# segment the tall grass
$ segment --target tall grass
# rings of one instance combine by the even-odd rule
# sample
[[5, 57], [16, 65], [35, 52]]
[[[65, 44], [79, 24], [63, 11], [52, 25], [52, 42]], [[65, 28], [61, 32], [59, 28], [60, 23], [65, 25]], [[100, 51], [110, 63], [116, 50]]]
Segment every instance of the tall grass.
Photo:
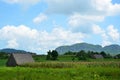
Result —
[[[0, 70], [0, 76], [3, 76], [1, 77], [0, 78], [0, 80], [119, 80], [120, 78], [120, 69], [119, 65], [120, 63], [106, 63], [107, 66], [103, 66], [103, 63], [98, 64], [95, 66], [96, 63], [86, 63], [88, 62], [84, 63], [85, 62], [80, 63], [76, 62], [77, 63], [70, 62], [72, 63], [68, 62], [62, 63], [56, 62], [46, 63], [48, 62], [45, 62], [41, 63], [36, 63], [33, 65], [34, 64], [25, 65], [27, 66], [23, 65], [26, 67], [21, 66], [23, 67], [1, 67]], [[64, 66], [62, 68], [57, 66], [62, 66], [60, 65]], [[114, 64], [113, 66], [111, 65]], [[36, 66], [37, 64], [37, 68]], [[33, 67], [34, 66], [36, 67]]]
[[94, 67], [94, 68], [97, 67], [101, 67], [108, 68], [106, 67], [113, 68], [120, 68], [120, 62], [110, 62], [112, 61], [106, 62], [60, 62], [56, 61], [54, 62], [50, 61], [52, 62], [48, 61], [50, 62], [39, 62], [28, 64], [24, 64], [19, 66], [24, 67], [38, 68], [78, 68], [82, 66], [84, 66], [89, 67], [87, 68]]
[[[77, 62], [71, 62], [69, 61], [71, 57], [68, 57], [66, 61], [64, 63], [65, 58], [61, 57], [59, 57], [59, 59], [63, 59], [63, 62], [62, 60], [54, 61], [47, 61], [47, 62], [41, 59], [45, 58], [45, 56], [42, 56], [40, 60], [38, 57], [35, 57], [37, 62], [30, 64], [25, 64], [18, 67], [5, 67], [5, 64], [6, 60], [2, 60], [1, 62], [0, 73], [0, 80], [120, 80], [120, 62], [119, 60], [115, 61], [114, 60], [108, 61], [100, 60], [102, 61], [96, 61], [82, 62], [84, 61], [80, 62], [76, 61]], [[41, 61], [43, 62], [38, 62]]]

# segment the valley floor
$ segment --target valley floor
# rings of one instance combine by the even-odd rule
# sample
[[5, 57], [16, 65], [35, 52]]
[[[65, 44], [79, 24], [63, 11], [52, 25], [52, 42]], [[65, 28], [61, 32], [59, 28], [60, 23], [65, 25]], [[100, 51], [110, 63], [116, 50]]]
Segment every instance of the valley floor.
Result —
[[0, 80], [120, 80], [120, 59], [101, 59], [99, 60], [91, 59], [87, 61], [76, 61], [74, 62], [72, 61], [70, 56], [67, 57], [67, 56], [64, 57], [60, 56], [58, 61], [47, 61], [45, 60], [45, 56], [42, 56], [38, 57], [34, 57], [34, 58], [36, 62], [32, 64], [26, 64], [21, 66], [15, 67], [6, 67], [5, 64], [7, 60], [5, 59], [0, 59]]
[[118, 61], [114, 62], [116, 61], [99, 62], [62, 62], [54, 61], [56, 62], [51, 61], [49, 62], [37, 62], [33, 64], [27, 64], [17, 67], [9, 67], [1, 66], [0, 69], [0, 80], [119, 80], [120, 78], [120, 62]]

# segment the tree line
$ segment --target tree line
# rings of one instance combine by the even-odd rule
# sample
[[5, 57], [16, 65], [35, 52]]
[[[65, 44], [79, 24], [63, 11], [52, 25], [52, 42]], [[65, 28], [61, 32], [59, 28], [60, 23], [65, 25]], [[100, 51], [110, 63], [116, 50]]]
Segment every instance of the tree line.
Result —
[[[83, 50], [82, 50], [78, 52], [73, 52], [69, 51], [63, 54], [65, 55], [69, 55], [73, 56], [72, 60], [74, 61], [75, 59], [82, 60], [87, 60], [89, 58], [93, 58], [94, 53], [95, 54], [102, 55], [104, 59], [105, 58], [111, 58], [120, 59], [120, 54], [118, 54], [114, 56], [111, 55], [103, 51], [102, 52], [98, 52], [88, 51], [87, 52]], [[59, 56], [58, 52], [55, 50], [50, 50], [47, 52], [46, 59], [47, 60], [58, 60], [58, 56]], [[0, 59], [8, 59], [9, 55], [9, 53], [1, 52], [0, 53]]]
[[91, 59], [95, 58], [93, 57], [95, 54], [103, 56], [103, 58], [120, 58], [120, 54], [117, 55], [113, 57], [113, 56], [103, 51], [102, 52], [98, 52], [88, 51], [87, 52], [83, 50], [82, 50], [78, 52], [73, 52], [69, 51], [64, 54], [65, 55], [73, 55], [73, 60], [72, 58], [73, 62], [76, 58], [79, 60], [87, 60], [89, 58], [93, 58]]
[[[88, 51], [87, 52], [83, 50], [82, 50], [78, 52], [73, 52], [69, 51], [63, 54], [66, 55], [72, 55], [73, 56], [72, 60], [74, 61], [75, 59], [82, 60], [87, 60], [89, 58], [94, 59], [93, 55], [98, 54], [96, 55], [100, 55], [104, 58], [120, 58], [120, 54], [117, 55], [113, 57], [113, 56], [108, 53], [104, 52], [105, 51], [100, 52]], [[53, 51], [49, 50], [47, 53], [46, 60], [58, 60], [58, 56], [59, 56], [57, 51], [55, 50], [51, 50]]]
[[7, 59], [8, 58], [8, 54], [4, 52], [0, 52], [0, 59]]

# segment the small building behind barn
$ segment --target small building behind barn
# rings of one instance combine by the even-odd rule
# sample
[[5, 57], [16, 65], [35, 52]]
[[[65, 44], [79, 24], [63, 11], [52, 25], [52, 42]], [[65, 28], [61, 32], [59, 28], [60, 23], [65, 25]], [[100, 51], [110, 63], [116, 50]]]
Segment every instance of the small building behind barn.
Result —
[[92, 58], [97, 59], [103, 59], [104, 57], [102, 55], [98, 54], [94, 54], [92, 57]]
[[34, 61], [34, 59], [33, 59], [31, 54], [22, 54], [16, 53], [12, 53], [8, 59], [8, 62], [7, 60], [6, 66], [16, 66], [28, 63], [33, 63]]

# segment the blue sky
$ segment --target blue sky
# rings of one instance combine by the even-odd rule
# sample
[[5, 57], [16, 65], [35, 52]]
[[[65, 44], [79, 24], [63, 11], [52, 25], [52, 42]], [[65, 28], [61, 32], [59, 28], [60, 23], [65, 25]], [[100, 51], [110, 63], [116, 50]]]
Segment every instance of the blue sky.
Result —
[[76, 43], [80, 43], [84, 42], [94, 44], [98, 44], [104, 46], [114, 44], [120, 44], [120, 0], [0, 0], [0, 49], [5, 48], [12, 48], [25, 50], [38, 53], [39, 54], [46, 54], [47, 51], [55, 48], [62, 45], [71, 45]]

